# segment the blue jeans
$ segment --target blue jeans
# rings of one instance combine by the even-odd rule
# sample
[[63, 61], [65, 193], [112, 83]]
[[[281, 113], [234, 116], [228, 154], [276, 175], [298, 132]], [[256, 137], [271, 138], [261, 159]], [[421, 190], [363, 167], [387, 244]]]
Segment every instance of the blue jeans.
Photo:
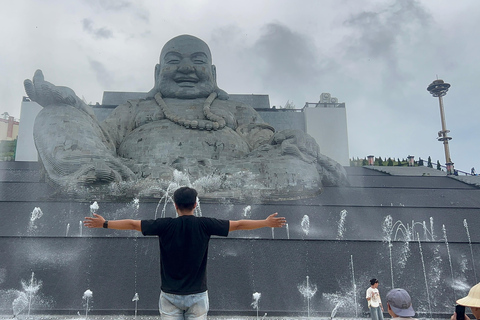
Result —
[[383, 315], [383, 313], [381, 308], [380, 306], [378, 307], [370, 307], [369, 310], [370, 308], [371, 319], [374, 320], [384, 320]]
[[162, 320], [206, 320], [209, 307], [208, 291], [196, 294], [184, 295], [179, 295], [167, 293], [162, 291], [160, 295], [159, 304], [159, 309]]

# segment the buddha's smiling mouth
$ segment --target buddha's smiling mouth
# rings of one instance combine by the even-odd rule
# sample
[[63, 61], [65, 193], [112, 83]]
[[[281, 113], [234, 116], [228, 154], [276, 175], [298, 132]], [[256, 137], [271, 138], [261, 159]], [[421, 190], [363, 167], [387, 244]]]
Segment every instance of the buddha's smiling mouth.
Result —
[[179, 78], [175, 78], [174, 81], [179, 84], [182, 83], [188, 83], [193, 84], [198, 82], [199, 80], [197, 78], [189, 77], [177, 77]]

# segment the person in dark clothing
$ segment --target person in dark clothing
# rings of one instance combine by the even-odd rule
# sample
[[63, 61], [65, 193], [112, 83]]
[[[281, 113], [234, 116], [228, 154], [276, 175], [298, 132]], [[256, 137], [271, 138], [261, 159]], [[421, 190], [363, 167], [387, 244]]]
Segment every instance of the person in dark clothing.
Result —
[[206, 274], [209, 240], [212, 235], [227, 237], [230, 231], [241, 230], [251, 230], [266, 227], [283, 227], [287, 220], [283, 217], [277, 217], [277, 213], [272, 214], [263, 220], [227, 220], [204, 217], [195, 217], [194, 212], [197, 205], [197, 193], [195, 189], [187, 187], [181, 187], [174, 192], [173, 198], [178, 217], [174, 218], [161, 218], [154, 220], [136, 220], [128, 219], [107, 221], [101, 215], [95, 214], [91, 217], [85, 217], [84, 226], [91, 228], [107, 228], [121, 230], [138, 230], [144, 235], [158, 236], [160, 248], [161, 292], [159, 302], [159, 308], [162, 319], [175, 320], [187, 319], [192, 320], [206, 319], [209, 307]]

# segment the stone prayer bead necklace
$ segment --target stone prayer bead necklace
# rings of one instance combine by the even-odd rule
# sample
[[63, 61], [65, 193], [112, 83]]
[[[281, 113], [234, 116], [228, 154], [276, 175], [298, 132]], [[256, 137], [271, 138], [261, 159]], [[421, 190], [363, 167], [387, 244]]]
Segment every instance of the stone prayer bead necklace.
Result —
[[161, 94], [157, 93], [155, 96], [155, 100], [167, 119], [177, 124], [189, 129], [208, 130], [218, 130], [223, 128], [226, 126], [226, 122], [224, 118], [213, 113], [210, 108], [213, 102], [217, 96], [217, 92], [212, 92], [205, 101], [203, 105], [203, 113], [208, 120], [199, 119], [197, 120], [189, 120], [174, 113], [170, 109], [162, 98]]

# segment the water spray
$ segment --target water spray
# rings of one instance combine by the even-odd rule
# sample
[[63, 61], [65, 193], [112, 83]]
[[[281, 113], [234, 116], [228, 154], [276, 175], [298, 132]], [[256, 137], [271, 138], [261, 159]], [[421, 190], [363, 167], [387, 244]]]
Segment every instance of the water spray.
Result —
[[452, 286], [454, 297], [453, 297], [455, 302], [457, 300], [456, 295], [456, 291], [454, 287], [455, 282], [454, 279], [454, 275], [452, 261], [450, 252], [449, 247], [449, 245], [447, 237], [446, 229], [445, 225], [442, 225], [442, 228], [444, 236], [444, 240], [447, 250], [451, 274]]
[[138, 293], [135, 293], [134, 297], [132, 298], [132, 302], [135, 302], [135, 315], [134, 319], [138, 318], [137, 317], [137, 314], [139, 297]]
[[418, 236], [418, 242], [421, 259], [423, 270], [423, 272], [425, 284], [427, 296], [427, 299], [429, 307], [430, 318], [432, 319], [432, 311], [430, 299], [429, 289], [427, 279], [425, 264], [424, 260], [423, 251], [421, 245], [420, 239]]
[[301, 226], [303, 231], [305, 235], [307, 235], [309, 234], [310, 226], [310, 222], [309, 217], [308, 215], [304, 215], [301, 222]]
[[85, 319], [88, 319], [89, 303], [93, 296], [93, 294], [91, 290], [87, 289], [84, 293], [82, 299], [86, 301], [86, 308], [85, 315]]
[[257, 315], [257, 320], [258, 320], [259, 316], [259, 300], [261, 297], [261, 293], [257, 292], [253, 293], [253, 302], [251, 304], [254, 309], [256, 309]]
[[475, 279], [475, 283], [478, 283], [476, 271], [475, 266], [475, 261], [473, 253], [473, 251], [470, 234], [469, 231], [467, 221], [468, 220], [464, 219], [463, 223], [466, 230], [467, 235], [469, 243], [471, 254], [472, 261], [472, 265], [474, 273]]
[[309, 280], [309, 276], [306, 276], [306, 284], [299, 285], [298, 288], [299, 292], [306, 298], [307, 302], [307, 313], [308, 319], [310, 316], [310, 301], [317, 291], [317, 286], [315, 285], [310, 286]]

